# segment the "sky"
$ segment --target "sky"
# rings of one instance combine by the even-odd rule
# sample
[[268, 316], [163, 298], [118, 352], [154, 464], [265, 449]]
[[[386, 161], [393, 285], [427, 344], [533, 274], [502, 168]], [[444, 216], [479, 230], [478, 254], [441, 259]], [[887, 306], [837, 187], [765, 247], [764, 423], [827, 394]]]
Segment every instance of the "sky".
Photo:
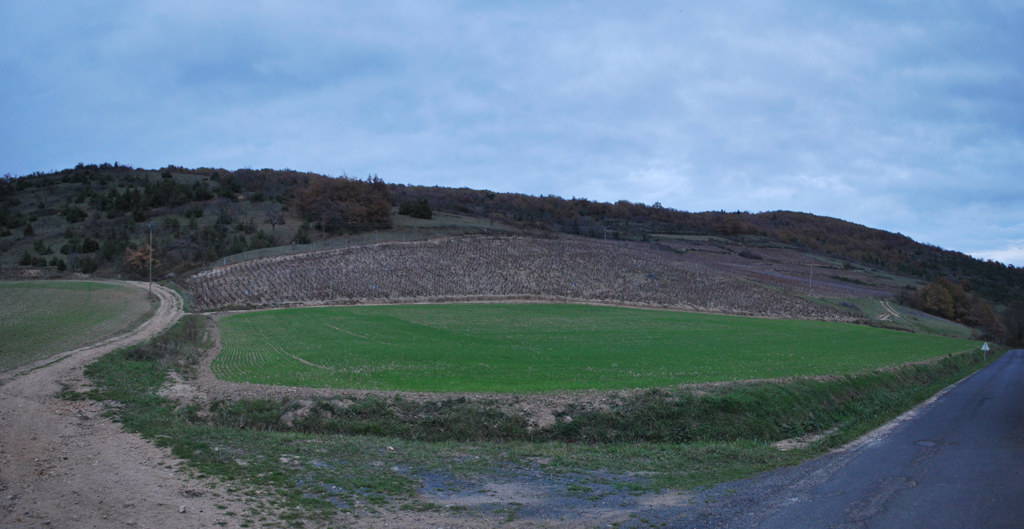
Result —
[[21, 175], [107, 161], [154, 169], [166, 166], [289, 169], [363, 178], [372, 173], [389, 182], [661, 204], [685, 211], [804, 211], [908, 235], [918, 241], [1017, 266], [1024, 265], [1024, 1], [842, 2], [791, 1], [646, 2], [268, 1], [3, 1], [0, 5], [0, 172]]

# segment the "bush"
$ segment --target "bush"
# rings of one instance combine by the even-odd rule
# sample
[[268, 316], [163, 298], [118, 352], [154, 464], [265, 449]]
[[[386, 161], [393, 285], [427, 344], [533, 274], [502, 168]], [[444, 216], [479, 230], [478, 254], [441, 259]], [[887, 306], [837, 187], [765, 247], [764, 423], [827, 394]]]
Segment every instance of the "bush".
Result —
[[44, 245], [42, 240], [36, 240], [34, 244], [34, 249], [38, 254], [43, 255], [48, 255], [53, 253], [52, 249], [48, 246]]
[[204, 316], [194, 315], [186, 315], [180, 319], [176, 325], [163, 334], [145, 343], [125, 351], [125, 358], [129, 360], [142, 361], [158, 360], [163, 367], [174, 367], [190, 372], [198, 363], [205, 351], [202, 341], [208, 320]]
[[407, 215], [414, 218], [428, 219], [432, 219], [432, 211], [426, 198], [422, 198], [420, 199], [403, 201], [399, 207], [399, 214], [403, 215]]
[[78, 267], [82, 273], [89, 274], [95, 272], [98, 268], [98, 263], [90, 256], [85, 256], [78, 261]]
[[309, 235], [309, 229], [310, 227], [308, 222], [301, 225], [294, 238], [293, 241], [296, 244], [309, 244], [312, 242]]
[[86, 237], [82, 242], [81, 253], [92, 253], [100, 249], [100, 243], [95, 239], [90, 237]]
[[80, 208], [76, 207], [71, 207], [66, 209], [64, 213], [65, 219], [70, 223], [77, 223], [85, 220], [88, 215], [85, 211]]
[[183, 217], [190, 219], [199, 218], [203, 217], [204, 213], [204, 208], [200, 205], [196, 204], [191, 206], [184, 212]]

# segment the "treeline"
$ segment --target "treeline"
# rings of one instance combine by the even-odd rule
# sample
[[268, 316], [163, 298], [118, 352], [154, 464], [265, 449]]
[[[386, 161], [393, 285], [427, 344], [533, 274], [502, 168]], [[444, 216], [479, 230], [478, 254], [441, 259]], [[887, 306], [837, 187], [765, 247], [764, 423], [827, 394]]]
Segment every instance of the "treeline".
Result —
[[[24, 243], [19, 244], [19, 266], [48, 267], [91, 273], [104, 266], [132, 274], [148, 272], [151, 254], [156, 274], [185, 270], [233, 254], [282, 244], [309, 243], [316, 232], [325, 234], [391, 228], [391, 210], [396, 203], [390, 187], [375, 175], [363, 180], [290, 171], [241, 169], [234, 171], [212, 168], [187, 169], [170, 165], [155, 171], [116, 164], [79, 165], [72, 169], [0, 179], [0, 253], [27, 239], [33, 245], [23, 250]], [[274, 231], [286, 221], [287, 215], [304, 221], [299, 229], [282, 238]], [[54, 232], [54, 220], [65, 223], [60, 232]], [[152, 223], [153, 249], [148, 247]]]
[[957, 283], [945, 277], [940, 277], [918, 290], [905, 290], [901, 292], [900, 303], [942, 318], [976, 328], [984, 329], [987, 333], [983, 337], [988, 339], [1003, 340], [1007, 333], [1007, 328], [986, 301], [973, 293], [973, 286], [967, 278]]

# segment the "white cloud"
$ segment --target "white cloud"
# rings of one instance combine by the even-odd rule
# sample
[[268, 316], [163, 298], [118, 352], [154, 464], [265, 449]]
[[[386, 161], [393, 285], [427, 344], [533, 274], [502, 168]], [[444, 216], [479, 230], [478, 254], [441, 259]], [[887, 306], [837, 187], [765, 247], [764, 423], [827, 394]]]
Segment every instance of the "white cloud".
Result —
[[848, 219], [962, 251], [991, 252], [1024, 238], [1015, 216], [1024, 204], [1024, 101], [1017, 92], [1024, 81], [1022, 6], [1009, 2], [992, 11], [973, 3], [879, 6], [742, 2], [698, 4], [586, 2], [472, 6], [446, 1], [340, 4], [333, 2], [278, 3], [131, 2], [91, 4], [13, 0], [0, 4], [1, 171], [21, 174], [89, 162], [114, 161], [152, 168], [161, 165], [283, 167], [359, 176], [373, 172], [390, 181], [647, 202], [691, 210], [799, 210]]
[[1017, 267], [1024, 267], [1024, 240], [1013, 241], [1011, 245], [998, 250], [972, 252], [971, 255], [980, 259], [992, 260]]

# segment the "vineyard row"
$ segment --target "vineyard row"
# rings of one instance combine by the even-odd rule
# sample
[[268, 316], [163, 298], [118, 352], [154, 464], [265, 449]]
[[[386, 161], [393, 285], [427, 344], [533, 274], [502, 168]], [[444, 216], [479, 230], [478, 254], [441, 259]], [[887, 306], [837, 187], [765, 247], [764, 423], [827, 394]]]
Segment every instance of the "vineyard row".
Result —
[[845, 319], [847, 314], [689, 262], [672, 252], [651, 250], [634, 245], [606, 243], [584, 238], [544, 239], [509, 237], [473, 236], [420, 242], [380, 244], [255, 260], [225, 266], [195, 274], [186, 283], [198, 310], [211, 310], [233, 307], [262, 307], [295, 304], [331, 304], [500, 299], [540, 299], [610, 303], [777, 317], [816, 319]]

